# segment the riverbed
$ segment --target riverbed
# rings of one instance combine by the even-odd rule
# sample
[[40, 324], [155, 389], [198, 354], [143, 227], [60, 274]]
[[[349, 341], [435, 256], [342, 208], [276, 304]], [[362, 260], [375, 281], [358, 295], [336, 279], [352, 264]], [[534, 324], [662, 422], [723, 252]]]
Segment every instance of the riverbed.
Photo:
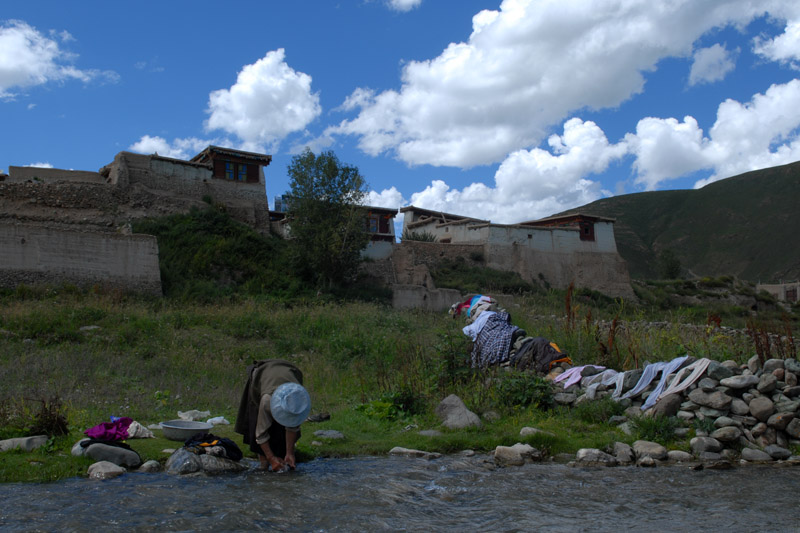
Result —
[[550, 463], [496, 469], [483, 457], [449, 456], [430, 461], [397, 457], [322, 459], [299, 465], [297, 471], [277, 475], [256, 470], [234, 475], [182, 477], [163, 474], [129, 473], [112, 480], [73, 479], [47, 484], [16, 483], [0, 485], [0, 531], [151, 531], [355, 531], [647, 531], [800, 531], [800, 467], [750, 466], [724, 470], [695, 470], [683, 465], [652, 468], [582, 468]]

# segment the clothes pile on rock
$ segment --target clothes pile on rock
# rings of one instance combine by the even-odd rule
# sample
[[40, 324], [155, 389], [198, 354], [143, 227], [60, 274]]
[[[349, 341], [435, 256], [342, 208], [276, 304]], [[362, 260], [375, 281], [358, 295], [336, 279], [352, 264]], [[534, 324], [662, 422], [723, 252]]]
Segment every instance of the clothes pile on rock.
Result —
[[243, 454], [235, 442], [227, 438], [219, 437], [210, 433], [197, 433], [184, 442], [184, 448], [189, 451], [197, 455], [207, 454], [208, 455], [230, 459], [234, 461], [239, 461], [243, 458]]
[[534, 370], [540, 373], [547, 373], [554, 365], [564, 362], [571, 364], [569, 357], [554, 343], [542, 337], [529, 337], [525, 331], [512, 324], [510, 314], [498, 306], [497, 301], [490, 296], [478, 294], [451, 306], [450, 313], [454, 318], [463, 315], [467, 324], [463, 329], [464, 334], [473, 339], [473, 348], [471, 354], [471, 367], [476, 368], [484, 368], [496, 365], [510, 366], [522, 370]]

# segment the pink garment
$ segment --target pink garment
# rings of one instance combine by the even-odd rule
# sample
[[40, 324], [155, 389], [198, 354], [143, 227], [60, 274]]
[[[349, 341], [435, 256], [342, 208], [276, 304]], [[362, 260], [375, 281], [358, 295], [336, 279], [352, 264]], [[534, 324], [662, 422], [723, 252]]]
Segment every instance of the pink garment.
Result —
[[585, 367], [591, 367], [603, 370], [606, 368], [602, 366], [592, 365], [583, 365], [585, 366], [574, 367], [569, 369], [555, 377], [553, 381], [557, 382], [566, 381], [563, 385], [565, 389], [581, 381], [581, 373]]
[[84, 431], [87, 436], [94, 439], [110, 441], [124, 440], [128, 438], [128, 429], [133, 421], [130, 417], [121, 417], [112, 422], [104, 422]]

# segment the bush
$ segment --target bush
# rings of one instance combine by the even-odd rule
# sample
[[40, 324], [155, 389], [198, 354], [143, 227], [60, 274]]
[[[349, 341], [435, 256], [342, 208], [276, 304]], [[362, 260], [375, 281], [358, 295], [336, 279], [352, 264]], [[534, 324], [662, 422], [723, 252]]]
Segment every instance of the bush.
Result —
[[609, 397], [605, 397], [595, 401], [585, 402], [580, 404], [572, 408], [572, 415], [587, 423], [605, 423], [613, 416], [621, 415], [624, 411], [624, 407], [618, 402]]
[[637, 434], [638, 439], [652, 441], [662, 443], [671, 442], [674, 438], [675, 431], [680, 425], [680, 421], [675, 417], [655, 416], [657, 417], [641, 416], [632, 419], [631, 424], [635, 433]]
[[436, 242], [437, 238], [434, 234], [427, 231], [418, 232], [416, 231], [410, 231], [406, 229], [402, 232], [401, 240], [404, 241], [408, 240], [408, 241], [431, 242]]
[[532, 374], [519, 372], [509, 372], [499, 377], [496, 382], [497, 399], [502, 406], [525, 407], [530, 406], [540, 409], [547, 409], [553, 406], [553, 393], [550, 383], [543, 378]]

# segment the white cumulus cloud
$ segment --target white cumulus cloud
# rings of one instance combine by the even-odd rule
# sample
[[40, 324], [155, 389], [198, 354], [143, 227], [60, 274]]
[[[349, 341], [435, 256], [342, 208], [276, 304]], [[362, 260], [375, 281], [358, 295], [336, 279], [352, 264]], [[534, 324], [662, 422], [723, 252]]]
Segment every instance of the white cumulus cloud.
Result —
[[135, 143], [128, 147], [131, 151], [144, 154], [152, 154], [156, 153], [161, 156], [186, 160], [190, 159], [211, 144], [218, 144], [218, 142], [195, 138], [175, 139], [170, 143], [165, 139], [159, 136], [154, 136], [144, 135]]
[[771, 39], [756, 38], [754, 42], [754, 52], [768, 59], [791, 65], [795, 69], [800, 70], [800, 14], [799, 12], [793, 20], [788, 21], [784, 33]]
[[732, 53], [726, 49], [726, 47], [719, 44], [714, 44], [713, 46], [696, 50], [693, 56], [693, 62], [690, 73], [689, 80], [689, 85], [695, 85], [701, 83], [710, 83], [723, 80], [727, 74], [735, 68], [735, 62]]
[[370, 190], [363, 204], [370, 206], [377, 207], [398, 208], [405, 204], [405, 200], [400, 192], [393, 185], [391, 188], [383, 190], [379, 192]]
[[391, 9], [402, 12], [407, 12], [421, 5], [422, 0], [387, 0], [387, 3]]
[[[341, 108], [357, 108], [357, 115], [327, 129], [327, 135], [356, 135], [360, 149], [371, 155], [389, 153], [410, 165], [425, 164], [466, 168], [501, 161], [508, 153], [538, 145], [551, 128], [579, 110], [615, 107], [644, 89], [646, 72], [655, 69], [659, 61], [668, 57], [689, 57], [697, 39], [711, 30], [731, 25], [741, 26], [767, 13], [780, 17], [794, 5], [787, 0], [768, 0], [756, 3], [748, 0], [655, 2], [647, 0], [504, 0], [498, 10], [484, 10], [473, 17], [472, 32], [466, 42], [451, 43], [438, 57], [425, 61], [410, 61], [403, 67], [401, 88], [377, 93], [357, 88]], [[716, 67], [724, 71], [727, 63], [717, 55]], [[702, 75], [712, 76], [709, 62]], [[702, 79], [698, 65], [697, 80]]]
[[245, 149], [256, 151], [264, 150], [267, 145], [273, 148], [288, 135], [302, 130], [321, 113], [318, 93], [314, 93], [311, 88], [312, 78], [307, 74], [295, 71], [285, 61], [285, 53], [283, 49], [267, 52], [263, 58], [250, 65], [245, 65], [239, 73], [235, 84], [228, 89], [221, 89], [210, 93], [207, 111], [209, 115], [205, 125], [207, 131], [220, 130], [236, 136], [241, 140]]
[[[60, 82], [71, 79], [87, 82], [97, 78], [112, 82], [118, 80], [118, 75], [112, 71], [86, 70], [76, 68], [72, 63], [77, 56], [61, 49], [57, 40], [49, 38], [23, 21], [13, 20], [0, 25], [0, 99], [13, 99], [16, 95], [11, 90], [54, 82]], [[51, 34], [63, 42], [74, 40], [67, 31]]]

